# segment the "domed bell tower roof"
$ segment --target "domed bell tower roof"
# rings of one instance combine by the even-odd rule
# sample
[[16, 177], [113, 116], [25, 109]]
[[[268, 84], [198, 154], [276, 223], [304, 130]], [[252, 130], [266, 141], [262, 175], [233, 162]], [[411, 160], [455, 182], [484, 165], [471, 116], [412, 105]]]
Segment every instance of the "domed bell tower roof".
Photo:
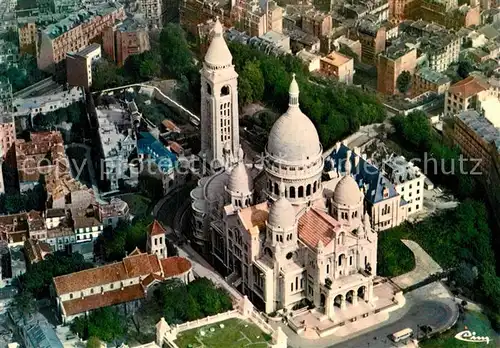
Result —
[[296, 222], [296, 215], [295, 210], [291, 203], [285, 197], [285, 185], [281, 182], [280, 189], [280, 198], [273, 203], [269, 211], [268, 220], [268, 224], [273, 227], [284, 229], [286, 229], [294, 226]]

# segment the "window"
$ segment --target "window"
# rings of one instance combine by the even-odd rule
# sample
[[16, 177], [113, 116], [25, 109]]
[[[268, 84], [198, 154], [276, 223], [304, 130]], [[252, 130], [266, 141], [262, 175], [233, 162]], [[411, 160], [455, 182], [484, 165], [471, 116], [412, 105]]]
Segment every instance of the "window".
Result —
[[70, 294], [70, 299], [73, 299], [73, 294]]
[[326, 273], [329, 274], [329, 264], [327, 264], [326, 267]]
[[352, 266], [353, 260], [353, 256], [350, 256], [349, 259], [349, 265]]
[[293, 291], [293, 281], [291, 284], [291, 291]]
[[295, 282], [295, 288], [297, 291], [298, 287], [298, 277], [296, 277]]
[[112, 282], [110, 285], [110, 289], [113, 289], [114, 288], [114, 284]]
[[419, 205], [416, 205], [416, 209], [418, 210], [419, 209]]

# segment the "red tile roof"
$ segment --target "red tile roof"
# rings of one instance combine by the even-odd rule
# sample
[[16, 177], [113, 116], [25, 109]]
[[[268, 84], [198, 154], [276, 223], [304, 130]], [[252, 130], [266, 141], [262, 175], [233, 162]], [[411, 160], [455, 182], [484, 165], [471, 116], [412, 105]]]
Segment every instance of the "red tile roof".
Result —
[[82, 298], [75, 299], [63, 302], [64, 311], [66, 316], [69, 316], [99, 308], [106, 307], [135, 300], [142, 299], [145, 297], [144, 288], [139, 284], [128, 286], [120, 289], [92, 295]]
[[187, 259], [182, 257], [174, 256], [176, 257], [171, 257], [160, 260], [163, 269], [164, 275], [163, 273], [164, 278], [168, 278], [188, 272], [192, 268], [191, 262]]
[[166, 233], [166, 229], [156, 220], [154, 220], [152, 224], [149, 227], [149, 234], [150, 236], [157, 235], [163, 235]]
[[451, 94], [457, 95], [463, 98], [468, 98], [488, 89], [488, 85], [482, 81], [478, 77], [470, 76], [452, 85], [449, 90]]
[[312, 208], [300, 217], [298, 225], [298, 233], [299, 239], [309, 247], [313, 249], [317, 247], [319, 241], [321, 240], [325, 247], [331, 240], [335, 238], [335, 234], [341, 226], [339, 222], [323, 211]]
[[158, 281], [162, 281], [164, 279], [160, 276], [155, 274], [150, 274], [141, 282], [144, 287], [146, 288], [152, 283], [156, 280]]

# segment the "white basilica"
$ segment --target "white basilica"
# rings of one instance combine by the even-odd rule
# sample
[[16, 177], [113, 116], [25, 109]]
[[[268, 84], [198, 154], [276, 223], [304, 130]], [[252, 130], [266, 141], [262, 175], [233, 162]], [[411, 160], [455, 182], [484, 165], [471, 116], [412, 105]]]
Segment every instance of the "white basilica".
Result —
[[202, 155], [213, 164], [217, 162], [222, 166], [211, 175], [200, 179], [197, 187], [191, 192], [193, 219], [193, 242], [220, 271], [228, 275], [227, 280], [250, 298], [254, 304], [268, 313], [281, 309], [288, 309], [307, 299], [327, 318], [332, 321], [343, 312], [356, 307], [366, 316], [368, 312], [373, 312], [378, 298], [374, 289], [377, 261], [377, 234], [371, 227], [364, 205], [363, 194], [351, 174], [339, 174], [332, 180], [322, 182], [324, 166], [320, 141], [315, 127], [308, 117], [301, 112], [299, 105], [299, 88], [294, 76], [290, 84], [288, 109], [276, 122], [270, 132], [263, 163], [259, 165], [245, 163], [244, 153], [239, 144], [237, 77], [230, 52], [224, 40], [222, 24], [217, 20], [214, 29], [214, 36], [207, 52], [201, 73], [202, 91], [201, 119]]

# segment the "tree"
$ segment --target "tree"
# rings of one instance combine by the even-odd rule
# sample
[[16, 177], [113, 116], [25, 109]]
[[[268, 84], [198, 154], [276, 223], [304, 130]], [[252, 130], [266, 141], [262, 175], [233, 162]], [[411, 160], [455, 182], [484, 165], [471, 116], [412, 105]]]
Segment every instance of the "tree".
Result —
[[92, 336], [92, 344], [96, 344], [96, 339], [106, 342], [111, 342], [125, 336], [127, 332], [127, 327], [126, 322], [121, 314], [116, 310], [110, 307], [103, 308], [100, 308], [92, 312], [87, 317], [78, 317], [71, 323], [70, 328], [72, 332], [79, 335], [82, 339], [86, 339]]
[[396, 81], [398, 91], [403, 94], [406, 94], [409, 90], [411, 86], [412, 80], [412, 76], [410, 72], [405, 70], [406, 71], [401, 72]]
[[188, 44], [185, 33], [180, 26], [169, 22], [163, 29], [160, 36], [160, 49], [163, 65], [169, 74], [175, 78], [179, 78], [184, 75], [187, 77], [194, 66], [193, 57]]
[[263, 99], [265, 84], [264, 78], [260, 69], [258, 61], [248, 61], [243, 68], [239, 76], [239, 80], [238, 93], [240, 104], [242, 107], [255, 101], [259, 101]]
[[85, 262], [82, 255], [78, 253], [68, 255], [62, 252], [58, 251], [49, 255], [43, 260], [30, 266], [26, 273], [20, 276], [19, 277], [21, 288], [23, 292], [30, 292], [34, 297], [38, 298], [49, 297], [49, 287], [52, 282], [53, 277], [67, 274], [87, 269], [92, 267], [92, 264]]
[[462, 79], [464, 79], [468, 77], [470, 73], [471, 72], [475, 69], [474, 68], [472, 64], [469, 60], [465, 59], [466, 60], [461, 60], [458, 62], [457, 73]]
[[31, 292], [27, 291], [22, 291], [14, 297], [14, 304], [17, 309], [26, 316], [29, 317], [37, 310], [37, 306], [36, 301]]
[[101, 348], [102, 344], [102, 342], [97, 337], [93, 336], [91, 338], [90, 336], [86, 344], [86, 348]]
[[116, 64], [105, 59], [101, 59], [93, 66], [92, 81], [92, 90], [101, 90], [118, 86], [123, 85], [126, 79], [121, 75], [119, 70]]

